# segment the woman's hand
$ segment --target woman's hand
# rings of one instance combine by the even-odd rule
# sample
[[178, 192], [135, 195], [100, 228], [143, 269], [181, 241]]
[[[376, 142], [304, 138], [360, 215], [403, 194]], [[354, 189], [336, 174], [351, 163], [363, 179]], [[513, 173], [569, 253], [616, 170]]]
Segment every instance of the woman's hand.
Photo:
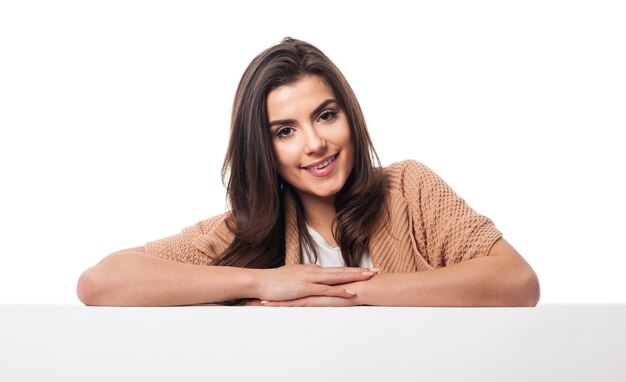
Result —
[[354, 306], [358, 305], [356, 295], [348, 298], [340, 297], [314, 296], [309, 296], [302, 298], [293, 300], [281, 301], [264, 301], [257, 299], [247, 301], [242, 305], [249, 306], [285, 307], [341, 307]]
[[[277, 268], [260, 270], [262, 276], [258, 280], [257, 295], [260, 301], [282, 302], [282, 301], [295, 303], [301, 299], [299, 303], [328, 302], [354, 304], [349, 301], [356, 301], [356, 292], [349, 289], [349, 286], [341, 285], [355, 282], [368, 280], [378, 273], [377, 269], [349, 267], [329, 267], [325, 268], [312, 264], [305, 265], [288, 265]], [[314, 297], [324, 297], [324, 299], [314, 299]], [[308, 298], [309, 300], [301, 300]]]
[[336, 286], [355, 292], [356, 294], [349, 297], [319, 296], [308, 296], [290, 300], [278, 301], [272, 301], [257, 299], [249, 299], [241, 305], [250, 306], [285, 307], [344, 307], [361, 305], [359, 302], [359, 293], [367, 281], [361, 281], [338, 285]]

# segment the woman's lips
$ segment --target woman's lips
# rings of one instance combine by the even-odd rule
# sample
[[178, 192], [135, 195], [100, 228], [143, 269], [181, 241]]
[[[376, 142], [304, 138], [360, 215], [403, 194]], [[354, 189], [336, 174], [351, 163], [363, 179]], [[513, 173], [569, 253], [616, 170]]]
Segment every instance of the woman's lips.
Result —
[[328, 160], [319, 165], [315, 166], [307, 167], [303, 168], [306, 172], [314, 176], [321, 177], [327, 176], [327, 175], [331, 174], [336, 166], [337, 161], [336, 161], [338, 154], [330, 158], [330, 162], [325, 165], [323, 164], [329, 161]]

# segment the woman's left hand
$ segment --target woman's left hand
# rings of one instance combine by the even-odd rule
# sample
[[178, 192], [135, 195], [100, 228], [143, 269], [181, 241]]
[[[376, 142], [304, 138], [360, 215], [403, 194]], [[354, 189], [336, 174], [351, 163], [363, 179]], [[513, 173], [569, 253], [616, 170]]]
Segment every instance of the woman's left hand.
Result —
[[308, 296], [292, 300], [278, 301], [263, 301], [260, 299], [252, 299], [247, 301], [242, 305], [249, 306], [287, 307], [340, 307], [355, 306], [359, 305], [359, 294], [362, 290], [362, 285], [368, 281], [354, 282], [340, 285], [356, 292], [356, 295], [349, 297], [319, 296]]
[[250, 300], [243, 304], [246, 306], [257, 306], [280, 307], [337, 307], [354, 306], [358, 305], [356, 296], [348, 298], [323, 296], [309, 296], [307, 297], [284, 301], [262, 301], [258, 299]]

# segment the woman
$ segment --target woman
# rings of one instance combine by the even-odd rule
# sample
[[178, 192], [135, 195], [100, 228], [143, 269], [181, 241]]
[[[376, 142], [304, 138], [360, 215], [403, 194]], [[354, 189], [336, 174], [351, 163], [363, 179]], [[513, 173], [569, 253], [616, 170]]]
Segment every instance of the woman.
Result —
[[230, 140], [222, 175], [227, 181], [227, 192], [232, 210], [187, 228], [174, 236], [111, 254], [83, 273], [78, 284], [78, 297], [87, 305], [181, 305], [236, 301], [251, 305], [280, 306], [341, 306], [366, 305], [417, 306], [535, 306], [539, 299], [539, 283], [533, 270], [504, 238], [489, 219], [476, 213], [435, 174], [423, 165], [410, 160], [381, 168], [356, 97], [338, 68], [316, 47], [289, 37], [255, 57], [243, 74], [234, 100]]

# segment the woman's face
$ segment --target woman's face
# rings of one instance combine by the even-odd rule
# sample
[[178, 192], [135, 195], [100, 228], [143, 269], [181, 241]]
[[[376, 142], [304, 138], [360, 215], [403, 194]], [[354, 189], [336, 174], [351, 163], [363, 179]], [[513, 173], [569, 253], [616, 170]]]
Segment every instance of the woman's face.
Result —
[[341, 190], [353, 168], [354, 158], [349, 126], [346, 115], [341, 109], [330, 86], [320, 77], [308, 75], [295, 82], [276, 88], [267, 95], [267, 112], [269, 120], [272, 143], [278, 164], [278, 171], [282, 178], [295, 188], [303, 201], [312, 197], [332, 199], [337, 192]]

